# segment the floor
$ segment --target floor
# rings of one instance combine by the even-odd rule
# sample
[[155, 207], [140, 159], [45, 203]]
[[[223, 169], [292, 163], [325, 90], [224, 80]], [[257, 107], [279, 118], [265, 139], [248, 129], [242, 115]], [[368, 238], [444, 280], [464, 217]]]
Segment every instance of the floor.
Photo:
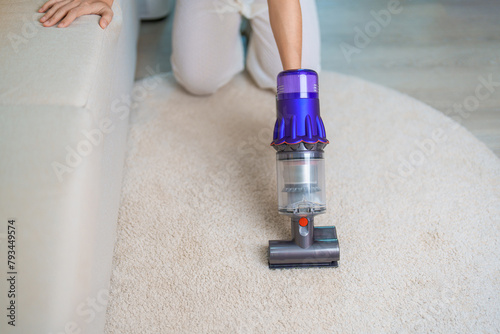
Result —
[[[393, 88], [414, 97], [455, 118], [500, 157], [500, 21], [498, 17], [500, 2], [489, 0], [402, 1], [398, 7], [389, 7], [390, 0], [369, 0], [343, 1], [317, 0], [322, 43], [322, 63], [323, 69], [352, 75]], [[170, 71], [172, 14], [166, 20], [141, 23], [136, 80], [149, 75], [152, 67], [161, 72]]]

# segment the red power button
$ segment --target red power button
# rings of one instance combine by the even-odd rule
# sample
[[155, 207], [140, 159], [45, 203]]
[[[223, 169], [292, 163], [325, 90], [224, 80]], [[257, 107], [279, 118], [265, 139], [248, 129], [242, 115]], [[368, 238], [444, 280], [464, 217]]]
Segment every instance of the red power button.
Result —
[[303, 217], [299, 219], [299, 225], [303, 227], [307, 226], [308, 224], [308, 219], [305, 217]]

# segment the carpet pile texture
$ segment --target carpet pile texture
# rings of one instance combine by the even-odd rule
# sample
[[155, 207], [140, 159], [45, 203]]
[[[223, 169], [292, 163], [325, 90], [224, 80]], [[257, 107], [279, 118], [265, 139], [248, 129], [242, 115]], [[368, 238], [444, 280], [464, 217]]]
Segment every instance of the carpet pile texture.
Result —
[[341, 249], [340, 266], [335, 269], [269, 270], [267, 263], [267, 244], [269, 239], [289, 239], [289, 219], [277, 213], [275, 151], [269, 146], [275, 119], [274, 93], [257, 89], [247, 75], [241, 74], [212, 96], [198, 97], [190, 95], [177, 85], [170, 73], [137, 81], [134, 93], [139, 101], [133, 111], [120, 213], [110, 298], [107, 311], [106, 333], [278, 333], [497, 332], [500, 327], [500, 160], [457, 122], [421, 102], [389, 89], [339, 74], [323, 72], [320, 79], [321, 110], [330, 143], [326, 148], [327, 213], [316, 218], [316, 225], [336, 225]]

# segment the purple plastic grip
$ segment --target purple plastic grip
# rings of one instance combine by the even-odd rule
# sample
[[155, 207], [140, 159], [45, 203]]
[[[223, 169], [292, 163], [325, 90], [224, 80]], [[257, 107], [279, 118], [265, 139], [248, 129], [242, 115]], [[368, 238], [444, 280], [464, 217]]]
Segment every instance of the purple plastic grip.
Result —
[[280, 72], [277, 78], [277, 94], [278, 100], [285, 99], [286, 97], [303, 98], [317, 97], [319, 89], [318, 84], [318, 76], [315, 71], [307, 69], [294, 70]]

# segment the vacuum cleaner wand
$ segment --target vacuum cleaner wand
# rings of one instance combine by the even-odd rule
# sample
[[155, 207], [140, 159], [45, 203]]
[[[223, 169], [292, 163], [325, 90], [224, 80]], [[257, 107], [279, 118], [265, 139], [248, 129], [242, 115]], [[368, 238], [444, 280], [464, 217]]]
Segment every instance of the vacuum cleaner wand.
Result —
[[291, 217], [292, 240], [288, 241], [269, 240], [269, 268], [320, 267], [337, 267], [340, 255], [339, 246], [335, 226], [314, 227], [314, 216], [326, 212], [325, 172], [323, 150], [328, 143], [325, 128], [320, 115], [318, 92], [318, 75], [314, 70], [300, 69], [281, 72], [277, 78], [277, 118], [274, 130], [272, 146], [276, 149], [277, 164], [278, 204], [280, 213]]

